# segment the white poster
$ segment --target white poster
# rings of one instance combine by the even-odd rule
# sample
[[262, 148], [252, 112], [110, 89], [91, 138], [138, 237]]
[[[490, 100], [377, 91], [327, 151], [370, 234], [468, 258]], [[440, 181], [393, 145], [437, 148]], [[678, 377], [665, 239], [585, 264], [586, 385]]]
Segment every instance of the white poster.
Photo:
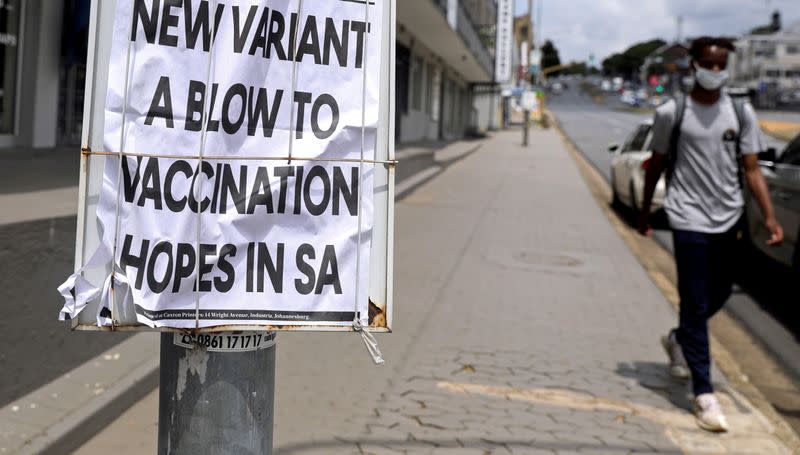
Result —
[[513, 31], [513, 9], [514, 5], [512, 0], [498, 0], [497, 5], [497, 31], [495, 49], [495, 82], [502, 83], [510, 82], [512, 75], [512, 62], [514, 42]]
[[[122, 161], [108, 155], [98, 213], [103, 233], [102, 251], [95, 257], [113, 257], [119, 271], [109, 277], [102, 293], [97, 323], [109, 325], [111, 312], [135, 312], [138, 321], [152, 327], [192, 328], [225, 325], [351, 325], [356, 317], [367, 326], [370, 245], [373, 221], [373, 166], [378, 118], [382, 1], [221, 0], [217, 1], [119, 0], [116, 12], [105, 117], [104, 153], [125, 153]], [[83, 307], [66, 282], [62, 292], [68, 300], [61, 317], [72, 318]]]

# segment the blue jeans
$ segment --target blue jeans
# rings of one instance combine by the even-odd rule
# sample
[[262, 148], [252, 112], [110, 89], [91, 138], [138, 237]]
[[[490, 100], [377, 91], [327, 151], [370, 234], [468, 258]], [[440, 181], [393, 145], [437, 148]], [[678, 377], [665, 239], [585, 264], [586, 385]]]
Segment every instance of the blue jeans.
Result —
[[678, 287], [680, 298], [679, 326], [676, 335], [691, 373], [693, 390], [695, 395], [714, 392], [710, 376], [710, 367], [711, 363], [707, 322], [716, 312], [720, 310], [731, 295], [743, 230], [741, 220], [735, 227], [725, 233], [715, 234], [676, 230], [673, 231], [674, 247], [678, 276]]

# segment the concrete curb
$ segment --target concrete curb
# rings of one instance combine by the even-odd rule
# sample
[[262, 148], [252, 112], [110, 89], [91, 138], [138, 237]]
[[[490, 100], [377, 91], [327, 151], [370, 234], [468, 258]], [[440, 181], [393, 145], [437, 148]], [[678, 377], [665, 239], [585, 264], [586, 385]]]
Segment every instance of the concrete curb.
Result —
[[159, 353], [159, 337], [153, 333], [139, 333], [52, 382], [11, 403], [0, 410], [0, 454], [39, 454], [58, 455], [71, 453], [87, 439], [156, 387], [158, 383]]
[[78, 187], [68, 187], [66, 188], [45, 190], [21, 193], [4, 194], [0, 195], [0, 225], [5, 225], [71, 216], [76, 216], [78, 208]]
[[[670, 254], [652, 238], [635, 237], [630, 230], [625, 229], [611, 211], [609, 204], [611, 192], [610, 188], [595, 166], [587, 160], [563, 130], [554, 115], [547, 113], [554, 120], [553, 124], [561, 136], [569, 153], [576, 163], [590, 191], [595, 198], [599, 206], [609, 219], [612, 225], [644, 267], [648, 274], [669, 303], [677, 309], [679, 301], [678, 294], [674, 279], [669, 278], [660, 268], [658, 262], [671, 261], [671, 257], [663, 258]], [[756, 387], [748, 382], [741, 368], [732, 355], [719, 341], [713, 332], [710, 338], [716, 364], [734, 389], [750, 401], [753, 405], [773, 426], [773, 434], [794, 452], [800, 453], [800, 438], [784, 419], [777, 413], [772, 405]], [[652, 252], [655, 248], [662, 253], [658, 259], [649, 259], [643, 253], [644, 248]]]

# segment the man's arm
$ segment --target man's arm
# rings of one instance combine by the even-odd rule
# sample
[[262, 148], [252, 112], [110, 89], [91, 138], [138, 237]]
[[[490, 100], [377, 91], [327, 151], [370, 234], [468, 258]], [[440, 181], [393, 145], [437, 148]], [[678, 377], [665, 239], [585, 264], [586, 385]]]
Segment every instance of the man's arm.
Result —
[[645, 177], [644, 194], [637, 227], [640, 234], [645, 235], [649, 235], [651, 231], [649, 220], [653, 196], [658, 182], [665, 166], [665, 156], [655, 151], [652, 154], [646, 170]]
[[773, 208], [769, 194], [767, 184], [759, 166], [757, 155], [751, 155], [750, 154], [742, 156], [745, 178], [749, 188], [758, 203], [764, 218], [765, 224], [772, 236], [767, 241], [768, 245], [775, 246], [779, 245], [783, 242], [784, 234], [782, 228], [775, 217]]

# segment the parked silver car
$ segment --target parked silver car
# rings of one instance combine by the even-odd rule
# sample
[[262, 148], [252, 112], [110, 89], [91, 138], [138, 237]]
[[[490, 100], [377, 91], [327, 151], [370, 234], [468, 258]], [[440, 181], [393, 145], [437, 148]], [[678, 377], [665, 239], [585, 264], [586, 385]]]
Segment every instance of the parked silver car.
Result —
[[[652, 137], [652, 120], [646, 120], [638, 124], [622, 145], [616, 144], [611, 144], [608, 149], [614, 156], [611, 162], [611, 184], [613, 195], [613, 204], [618, 205], [624, 205], [630, 208], [635, 212], [641, 208], [644, 197], [644, 186], [646, 170], [652, 155], [650, 148]], [[651, 206], [651, 213], [656, 212], [662, 208], [666, 193], [665, 179], [663, 174], [656, 187]]]
[[746, 205], [746, 209], [751, 238], [755, 246], [766, 255], [791, 268], [800, 271], [800, 246], [798, 246], [798, 236], [800, 236], [800, 134], [793, 141], [788, 144], [779, 158], [775, 158], [774, 153], [760, 156], [759, 164], [768, 184], [776, 216], [783, 228], [785, 236], [783, 244], [777, 247], [768, 247], [766, 242], [770, 235], [763, 222], [759, 207], [752, 195], [748, 194]]

